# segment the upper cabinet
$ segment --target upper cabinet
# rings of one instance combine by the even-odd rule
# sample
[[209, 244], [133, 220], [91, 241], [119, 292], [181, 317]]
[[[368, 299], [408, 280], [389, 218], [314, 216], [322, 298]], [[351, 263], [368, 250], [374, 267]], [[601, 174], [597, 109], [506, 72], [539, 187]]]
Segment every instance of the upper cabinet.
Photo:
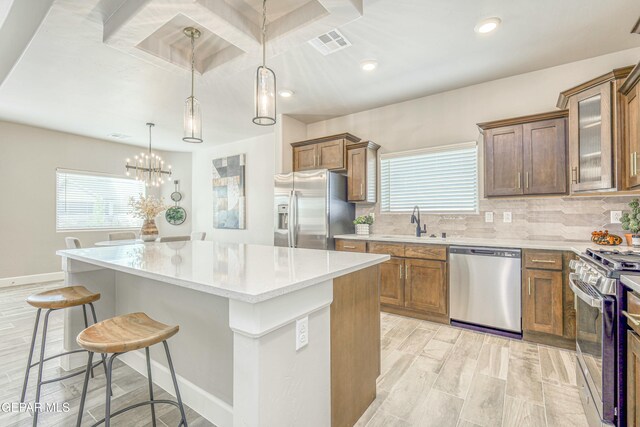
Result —
[[377, 152], [380, 146], [370, 141], [351, 144], [347, 146], [347, 167], [348, 189], [348, 201], [353, 202], [376, 203], [377, 161]]
[[370, 141], [362, 141], [357, 137], [348, 133], [335, 135], [292, 143], [293, 153], [293, 172], [314, 169], [326, 169], [336, 172], [347, 174], [348, 192], [348, 201], [356, 203], [375, 203], [377, 192], [377, 152], [380, 146]]
[[563, 194], [567, 192], [566, 146], [566, 124], [568, 112], [565, 110], [477, 124], [483, 131], [484, 138], [485, 176], [485, 197], [555, 194]]
[[346, 149], [348, 144], [361, 141], [360, 139], [348, 133], [347, 133], [292, 143], [293, 151], [293, 171], [301, 171], [313, 169], [328, 169], [334, 171], [345, 172], [347, 168]]
[[640, 187], [640, 175], [638, 171], [638, 153], [640, 150], [640, 83], [640, 64], [637, 65], [629, 75], [620, 89], [620, 93], [624, 96], [624, 102], [625, 108], [624, 121], [625, 129], [624, 133], [625, 143], [623, 149], [623, 155], [626, 160], [623, 165], [625, 176], [625, 182], [627, 189], [635, 189]]
[[570, 189], [572, 193], [623, 189], [623, 176], [622, 147], [624, 139], [624, 99], [617, 91], [631, 71], [631, 66], [618, 69], [562, 92], [557, 103], [558, 108], [569, 108], [569, 161], [571, 185]]

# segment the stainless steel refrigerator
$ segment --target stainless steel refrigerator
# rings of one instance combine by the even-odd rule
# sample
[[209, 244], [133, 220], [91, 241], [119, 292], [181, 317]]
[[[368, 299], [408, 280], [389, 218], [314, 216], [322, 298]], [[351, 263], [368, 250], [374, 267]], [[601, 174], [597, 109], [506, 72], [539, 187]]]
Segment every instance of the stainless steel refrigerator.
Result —
[[355, 205], [347, 201], [347, 182], [345, 176], [323, 169], [275, 175], [274, 226], [274, 246], [320, 249], [334, 249], [334, 236], [340, 234], [349, 234], [354, 232]]

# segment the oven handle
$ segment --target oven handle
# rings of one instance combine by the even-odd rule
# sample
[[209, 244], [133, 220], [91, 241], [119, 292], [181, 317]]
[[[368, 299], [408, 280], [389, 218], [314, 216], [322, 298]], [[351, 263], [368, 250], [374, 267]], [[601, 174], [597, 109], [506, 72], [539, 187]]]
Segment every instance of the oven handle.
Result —
[[570, 274], [569, 283], [570, 287], [574, 294], [590, 306], [598, 308], [602, 313], [603, 309], [602, 306], [603, 302], [603, 299], [594, 297], [590, 295], [583, 291], [580, 287], [575, 284], [573, 279], [577, 276], [574, 272]]
[[640, 326], [640, 322], [639, 318], [640, 316], [631, 314], [626, 311], [623, 310], [622, 313], [632, 324], [636, 326]]

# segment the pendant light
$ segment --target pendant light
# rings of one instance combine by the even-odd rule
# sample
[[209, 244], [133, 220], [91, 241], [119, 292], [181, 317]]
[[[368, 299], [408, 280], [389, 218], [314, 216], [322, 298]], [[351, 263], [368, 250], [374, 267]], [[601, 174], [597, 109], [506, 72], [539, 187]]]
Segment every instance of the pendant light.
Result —
[[193, 27], [185, 27], [183, 32], [191, 41], [191, 95], [185, 100], [184, 115], [184, 134], [183, 141], [191, 143], [202, 143], [202, 120], [200, 106], [198, 100], [194, 97], [195, 63], [195, 39], [199, 38], [201, 34], [199, 30]]
[[266, 67], [266, 0], [263, 0], [262, 41], [262, 65], [257, 68], [255, 95], [255, 116], [253, 119], [254, 124], [265, 126], [274, 125], [276, 121], [276, 77], [274, 72], [270, 69]]
[[126, 175], [131, 176], [130, 171], [134, 171], [134, 176], [136, 180], [145, 181], [147, 187], [158, 187], [164, 183], [164, 175], [171, 176], [172, 174], [171, 166], [169, 165], [167, 169], [164, 169], [164, 162], [160, 156], [152, 152], [151, 141], [152, 143], [151, 129], [156, 125], [153, 123], [145, 123], [149, 128], [149, 144], [147, 153], [142, 152], [140, 155], [136, 155], [134, 158], [133, 164], [131, 164], [130, 159], [126, 159]]

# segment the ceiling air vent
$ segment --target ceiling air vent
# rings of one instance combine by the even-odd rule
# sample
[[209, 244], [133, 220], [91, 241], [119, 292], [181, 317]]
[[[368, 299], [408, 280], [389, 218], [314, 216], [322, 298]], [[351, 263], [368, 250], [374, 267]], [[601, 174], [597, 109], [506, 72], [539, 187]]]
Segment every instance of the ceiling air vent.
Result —
[[351, 43], [336, 29], [334, 29], [313, 39], [308, 42], [321, 53], [324, 55], [328, 55], [337, 51], [345, 48], [351, 46]]

